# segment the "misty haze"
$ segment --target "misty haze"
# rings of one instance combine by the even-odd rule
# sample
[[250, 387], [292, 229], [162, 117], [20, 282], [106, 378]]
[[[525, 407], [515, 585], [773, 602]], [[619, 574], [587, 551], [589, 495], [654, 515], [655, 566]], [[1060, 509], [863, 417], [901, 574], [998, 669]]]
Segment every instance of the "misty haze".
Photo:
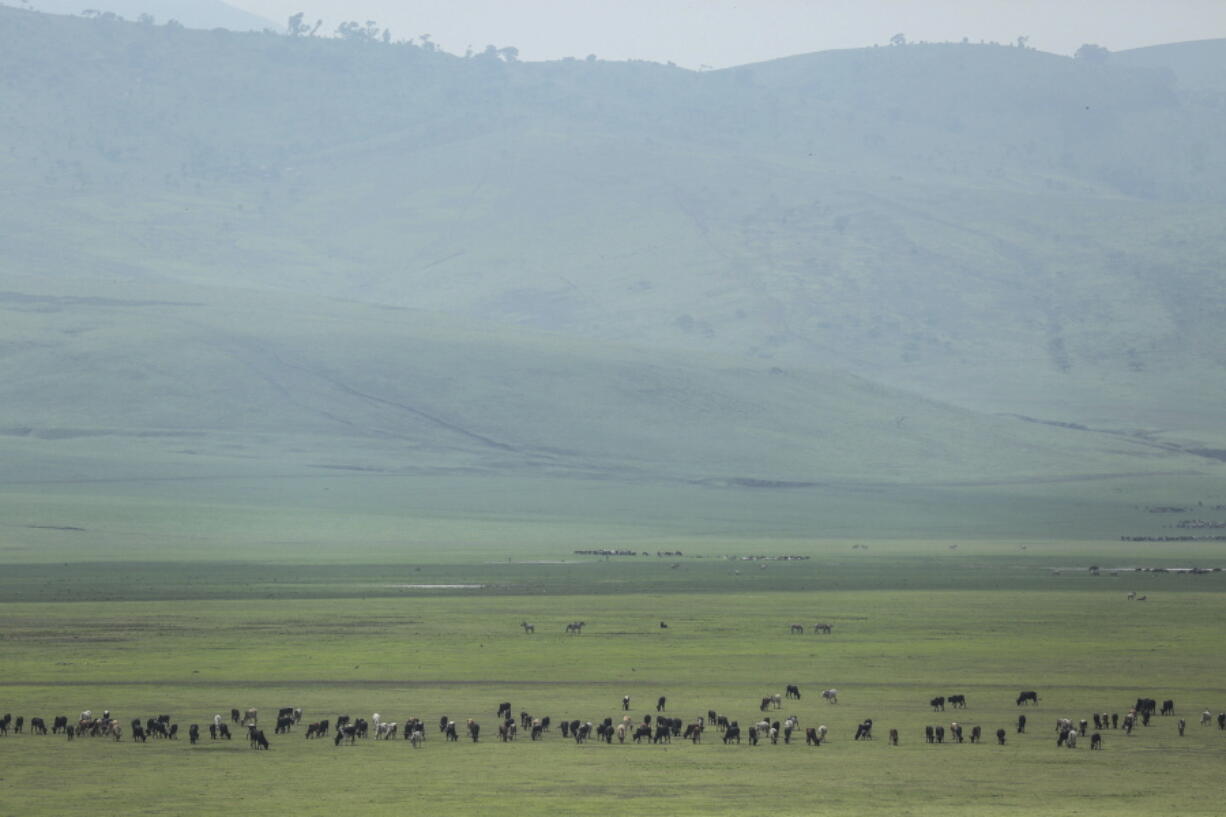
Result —
[[[117, 757], [128, 775], [176, 775], [162, 764], [185, 762], [214, 783], [238, 773], [253, 787], [300, 773], [315, 781], [272, 813], [334, 813], [345, 804], [331, 782], [373, 787], [415, 747], [383, 751], [278, 737], [272, 713], [307, 700], [308, 720], [392, 709], [424, 716], [427, 746], [409, 757], [459, 785], [466, 752], [506, 786], [511, 812], [640, 814], [669, 793], [679, 755], [700, 758], [672, 813], [739, 813], [783, 785], [796, 813], [826, 813], [822, 793], [787, 780], [820, 762], [800, 750], [803, 729], [828, 723], [837, 742], [817, 741], [842, 813], [898, 814], [915, 779], [947, 813], [1061, 806], [1058, 784], [1035, 801], [1022, 780], [1091, 786], [1081, 814], [1109, 814], [1114, 783], [1086, 736], [1070, 764], [1050, 723], [1133, 709], [1137, 731], [1100, 725], [1117, 780], [1161, 765], [1167, 783], [1133, 792], [1124, 811], [1212, 814], [1217, 805], [1185, 796], [1221, 759], [1225, 701], [1214, 623], [1225, 613], [1226, 397], [1226, 39], [1113, 51], [1089, 42], [1067, 57], [1015, 42], [912, 42], [803, 54], [716, 71], [595, 57], [529, 62], [511, 45], [451, 53], [425, 37], [406, 42], [375, 22], [268, 21], [220, 4], [182, 4], [183, 21], [126, 7], [71, 16], [0, 5], [0, 596], [14, 646], [0, 710], [48, 716], [114, 708], [123, 724], [168, 710], [185, 725], [256, 705], [276, 751], [252, 764], [245, 717], [230, 723], [237, 741], [150, 747], [0, 737], [0, 765], [26, 764], [16, 783], [23, 815], [41, 814], [29, 771], [43, 764], [84, 782]], [[554, 727], [535, 761], [501, 744], [493, 707], [507, 698], [576, 724], [675, 711], [707, 737], [650, 760], [601, 760], [648, 799], [584, 798], [601, 783]], [[984, 747], [928, 747], [937, 694], [961, 692], [981, 708], [951, 716], [983, 730]], [[769, 727], [756, 754], [723, 744], [709, 715], [738, 714], [747, 740], [761, 696]], [[891, 787], [867, 803], [856, 795], [885, 764], [891, 728], [903, 730]], [[983, 787], [957, 794], [934, 788], [951, 751]], [[1017, 692], [1037, 689], [1035, 739], [1019, 729]], [[515, 789], [531, 764], [567, 770], [568, 780]], [[773, 746], [768, 722], [797, 712], [799, 732]], [[463, 813], [489, 813], [488, 791], [446, 800]], [[190, 806], [158, 805], [156, 813], [217, 814], [178, 783]], [[805, 692], [772, 715], [767, 700], [791, 683]], [[463, 744], [445, 747], [438, 716], [458, 721]], [[1174, 717], [1145, 712], [1148, 697], [1178, 700]], [[749, 788], [716, 795], [708, 788], [739, 773]], [[1109, 643], [1157, 652], [1103, 657]], [[488, 723], [479, 740], [463, 731], [468, 717]]]

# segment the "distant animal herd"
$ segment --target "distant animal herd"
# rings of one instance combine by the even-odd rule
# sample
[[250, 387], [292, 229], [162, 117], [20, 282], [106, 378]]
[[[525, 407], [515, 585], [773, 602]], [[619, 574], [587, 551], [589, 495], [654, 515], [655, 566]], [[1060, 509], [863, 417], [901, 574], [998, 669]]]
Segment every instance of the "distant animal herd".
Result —
[[[629, 715], [591, 719], [569, 718], [556, 722], [561, 737], [581, 745], [588, 742], [670, 744], [674, 738], [700, 744], [710, 730], [722, 744], [789, 744], [799, 739], [800, 719], [794, 714], [780, 720], [766, 716], [741, 722], [713, 709], [689, 720], [666, 715], [667, 696], [657, 697], [654, 716], [647, 713], [637, 720]], [[178, 740], [180, 725], [167, 715], [131, 719], [126, 725], [107, 711], [98, 716], [86, 709], [74, 720], [62, 715], [52, 718], [50, 729], [44, 717], [0, 716], [0, 736], [62, 734], [69, 740], [89, 737], [138, 742]], [[364, 740], [404, 740], [416, 749], [424, 746], [432, 730], [420, 716], [394, 721], [375, 713], [368, 719], [341, 714], [334, 718], [306, 722], [304, 739], [330, 738], [335, 748]], [[1088, 737], [1090, 750], [1103, 749], [1102, 732], [1111, 729], [1131, 735], [1137, 726], [1148, 727], [1152, 716], [1175, 716], [1175, 701], [1140, 697], [1124, 714], [1100, 712], [1078, 720], [1063, 716], [1055, 720], [1056, 746], [1077, 749], [1079, 739]], [[252, 750], [269, 750], [272, 744], [260, 723], [257, 708], [231, 708], [228, 719], [217, 713], [206, 726], [209, 741], [228, 741], [243, 730]], [[522, 711], [515, 715], [510, 701], [501, 702], [494, 713], [497, 740], [512, 743], [523, 733], [536, 742], [554, 734], [552, 718]], [[984, 733], [980, 724], [965, 726], [955, 721], [923, 727], [922, 739], [925, 744], [980, 743]], [[463, 726], [445, 714], [437, 719], [437, 731], [447, 743], [460, 741], [462, 735], [475, 744], [481, 738], [481, 726], [475, 718], [465, 718]], [[280, 707], [275, 718], [274, 736], [289, 736], [303, 724], [303, 710], [299, 707]], [[788, 684], [784, 693], [762, 696], [758, 710], [764, 713], [783, 708], [784, 702], [801, 699], [800, 685]], [[933, 712], [944, 712], [945, 706], [964, 711], [969, 706], [965, 693], [933, 697], [928, 703]], [[828, 741], [829, 727], [821, 724], [804, 728], [805, 745], [817, 748]], [[1226, 731], [1226, 712], [1201, 712], [1199, 725]], [[873, 718], [856, 719], [853, 741], [873, 740]], [[1040, 704], [1035, 690], [1024, 690], [1016, 698], [1016, 706], [1028, 708]], [[192, 746], [204, 739], [200, 724], [192, 722], [186, 731]], [[838, 704], [838, 691], [832, 688], [819, 693], [828, 704]], [[1016, 734], [1025, 734], [1029, 718], [1023, 713], [1016, 718]], [[1008, 730], [997, 727], [994, 738], [1001, 747], [1007, 744]], [[898, 746], [902, 739], [897, 729], [889, 729], [888, 744]], [[1181, 718], [1175, 722], [1179, 735], [1183, 737], [1187, 722]], [[629, 712], [632, 696], [622, 697], [621, 709]]]

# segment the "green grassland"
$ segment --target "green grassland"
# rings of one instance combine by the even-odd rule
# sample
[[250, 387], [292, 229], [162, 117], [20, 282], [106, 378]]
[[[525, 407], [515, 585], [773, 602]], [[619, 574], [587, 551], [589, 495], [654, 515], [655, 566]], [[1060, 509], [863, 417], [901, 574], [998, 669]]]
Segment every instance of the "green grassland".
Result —
[[[481, 743], [446, 744], [432, 726], [424, 748], [368, 740], [351, 747], [270, 734], [272, 751], [254, 753], [244, 741], [136, 743], [9, 734], [0, 743], [6, 814], [225, 814], [236, 808], [299, 814], [396, 813], [408, 807], [456, 813], [755, 814], [1029, 814], [1071, 809], [1080, 814], [1218, 814], [1210, 783], [1226, 752], [1221, 731], [1198, 726], [1199, 711], [1226, 709], [1218, 623], [1226, 616], [1225, 574], [1137, 573], [1132, 567], [1211, 565], [1218, 548], [1182, 544], [963, 541], [954, 551], [944, 542], [881, 540], [853, 550], [847, 542], [755, 543], [761, 555], [802, 554], [804, 561], [735, 561], [733, 542], [681, 557], [590, 558], [542, 548], [537, 559], [489, 559], [493, 552], [399, 564], [65, 562], [6, 566], [0, 591], [1, 709], [28, 718], [109, 709], [124, 721], [169, 713], [183, 730], [232, 708], [302, 706], [307, 721], [336, 715], [476, 719], [485, 727]], [[722, 745], [710, 731], [701, 746], [677, 741], [669, 746], [576, 744], [554, 730], [542, 743], [500, 744], [493, 733], [498, 702], [554, 720], [621, 718], [620, 696], [630, 694], [635, 719], [667, 695], [668, 713], [689, 720], [712, 709], [748, 724], [757, 718], [759, 698], [798, 683], [805, 696], [779, 713], [831, 728], [827, 745]], [[1157, 718], [1130, 736], [1107, 729], [1104, 752], [1055, 748], [1054, 719], [1125, 710], [1137, 696], [1173, 698], [1190, 727], [1181, 739], [1172, 718]], [[985, 729], [984, 745], [924, 745], [922, 728], [955, 720]], [[1025, 735], [1014, 733], [1019, 689], [1040, 691]], [[929, 697], [965, 693], [966, 711], [930, 712]], [[873, 717], [876, 740], [854, 742], [855, 724]], [[480, 583], [473, 589], [388, 587]], [[837, 687], [839, 704], [825, 704], [816, 693]], [[563, 633], [573, 619], [588, 622], [581, 636]], [[835, 625], [830, 636], [811, 633], [818, 620]], [[1008, 745], [995, 746], [995, 729], [1008, 729]], [[902, 734], [898, 748], [884, 740], [891, 727]], [[792, 622], [806, 624], [804, 636], [788, 633]], [[1145, 603], [1124, 598], [1134, 590], [1149, 596]], [[1089, 576], [1087, 564], [1099, 563], [1105, 575]]]

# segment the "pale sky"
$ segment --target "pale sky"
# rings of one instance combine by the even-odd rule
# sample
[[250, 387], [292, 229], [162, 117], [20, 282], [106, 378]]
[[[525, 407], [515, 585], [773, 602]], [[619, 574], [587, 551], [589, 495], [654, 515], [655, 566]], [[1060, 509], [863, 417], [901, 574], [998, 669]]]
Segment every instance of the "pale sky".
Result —
[[1115, 51], [1161, 43], [1226, 37], [1226, 0], [412, 0], [229, 0], [230, 4], [282, 23], [295, 11], [325, 22], [321, 32], [332, 33], [340, 22], [373, 20], [391, 29], [393, 39], [408, 39], [427, 34], [446, 51], [462, 55], [468, 47], [479, 51], [489, 44], [518, 47], [521, 60], [545, 60], [592, 55], [611, 60], [638, 59], [675, 63], [690, 68], [731, 66], [813, 51], [884, 44], [898, 32], [911, 41], [959, 40], [1012, 42], [1024, 34], [1033, 48], [1068, 55], [1083, 43], [1094, 43]]

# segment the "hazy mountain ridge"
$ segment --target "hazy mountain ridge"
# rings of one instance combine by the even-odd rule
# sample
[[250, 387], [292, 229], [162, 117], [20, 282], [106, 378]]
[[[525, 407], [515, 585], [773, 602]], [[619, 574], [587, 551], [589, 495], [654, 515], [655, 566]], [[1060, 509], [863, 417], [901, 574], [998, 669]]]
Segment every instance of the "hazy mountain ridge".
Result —
[[[0, 8], [0, 173], [14, 195], [0, 205], [3, 410], [8, 439], [82, 453], [62, 474], [121, 461], [129, 438], [170, 471], [245, 461], [252, 467], [530, 471], [647, 479], [946, 482], [1198, 469], [1207, 461], [1134, 439], [987, 416], [962, 407], [1212, 439], [1222, 378], [1220, 348], [1223, 148], [1211, 137], [1225, 110], [1163, 66], [1093, 65], [1021, 49], [951, 45], [831, 52], [704, 74], [644, 63], [515, 63], [390, 46], [58, 18]], [[1171, 387], [1197, 383], [1172, 402]]]

